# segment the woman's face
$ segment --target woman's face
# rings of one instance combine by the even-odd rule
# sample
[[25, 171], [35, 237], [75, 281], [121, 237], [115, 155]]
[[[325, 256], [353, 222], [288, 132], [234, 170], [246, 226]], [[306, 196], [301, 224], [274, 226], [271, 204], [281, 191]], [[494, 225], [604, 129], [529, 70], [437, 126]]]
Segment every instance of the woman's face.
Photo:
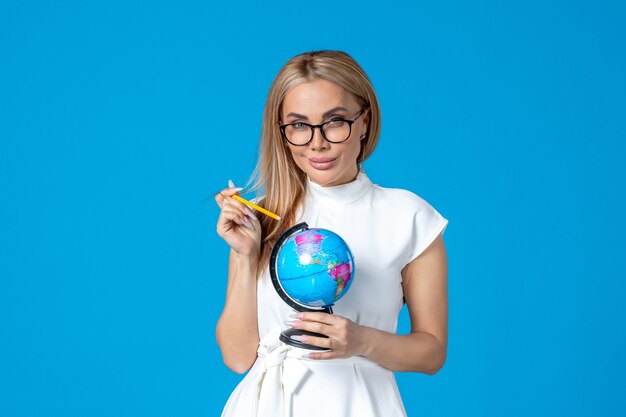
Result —
[[[366, 133], [367, 125], [367, 114], [363, 114], [352, 126], [350, 135], [346, 141], [341, 143], [331, 143], [324, 139], [319, 128], [315, 128], [313, 137], [310, 143], [304, 146], [298, 146], [288, 143], [290, 151], [297, 166], [308, 175], [313, 182], [323, 186], [332, 186], [344, 184], [355, 179], [357, 175], [357, 160], [361, 146], [361, 136]], [[326, 80], [319, 79], [298, 85], [287, 92], [282, 103], [281, 116], [281, 124], [300, 122], [317, 125], [338, 117], [348, 120], [353, 119], [362, 110], [353, 95], [334, 83]]]

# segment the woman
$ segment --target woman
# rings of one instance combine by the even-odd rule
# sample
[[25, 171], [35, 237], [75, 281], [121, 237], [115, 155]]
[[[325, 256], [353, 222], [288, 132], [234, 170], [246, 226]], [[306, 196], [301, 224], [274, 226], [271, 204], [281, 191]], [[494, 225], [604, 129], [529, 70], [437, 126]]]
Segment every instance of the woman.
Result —
[[[256, 203], [282, 216], [281, 222], [254, 212], [232, 197], [240, 188], [228, 187], [215, 196], [221, 210], [216, 231], [231, 246], [226, 302], [216, 330], [216, 336], [226, 365], [239, 374], [250, 370], [229, 398], [221, 416], [258, 416], [333, 417], [406, 416], [392, 371], [411, 371], [434, 375], [445, 363], [447, 340], [447, 256], [442, 236], [448, 221], [423, 199], [408, 190], [380, 187], [369, 180], [361, 166], [377, 146], [380, 129], [380, 116], [377, 98], [366, 74], [348, 54], [337, 51], [316, 51], [295, 56], [280, 70], [269, 91], [264, 114], [259, 161], [253, 177], [258, 178], [252, 189], [264, 187], [265, 193]], [[355, 258], [358, 273], [348, 293], [333, 307], [334, 313], [294, 313], [278, 296], [270, 281], [268, 263], [274, 243], [289, 227], [305, 220], [309, 226], [330, 229], [346, 241]], [[302, 342], [330, 349], [324, 353], [290, 347], [278, 340], [278, 334], [289, 326], [324, 334], [326, 338], [308, 336]], [[398, 313], [405, 301], [410, 312], [411, 334], [396, 335]]]

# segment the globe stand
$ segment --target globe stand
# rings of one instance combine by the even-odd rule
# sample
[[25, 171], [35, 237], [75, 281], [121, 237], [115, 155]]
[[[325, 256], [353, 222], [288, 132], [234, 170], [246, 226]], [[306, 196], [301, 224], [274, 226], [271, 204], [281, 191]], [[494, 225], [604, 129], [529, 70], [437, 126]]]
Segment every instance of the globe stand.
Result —
[[[278, 278], [276, 267], [276, 263], [279, 251], [285, 241], [295, 233], [310, 228], [306, 222], [302, 222], [288, 229], [277, 241], [272, 251], [270, 259], [270, 274], [273, 285], [280, 297], [290, 306], [294, 309], [300, 312], [325, 312], [331, 314], [333, 313], [332, 308], [328, 307], [317, 309], [310, 308], [297, 302], [288, 295], [284, 290]], [[329, 349], [304, 343], [292, 337], [305, 336], [310, 336], [328, 338], [326, 335], [321, 334], [300, 329], [293, 328], [283, 331], [278, 339], [291, 346], [312, 350], [321, 351], [329, 351]]]
[[297, 339], [292, 338], [295, 336], [297, 337], [303, 335], [319, 337], [328, 338], [327, 336], [317, 333], [299, 329], [290, 329], [282, 331], [278, 339], [287, 344], [295, 347], [307, 349], [311, 350], [326, 351], [330, 351], [330, 349], [320, 347], [304, 343]]

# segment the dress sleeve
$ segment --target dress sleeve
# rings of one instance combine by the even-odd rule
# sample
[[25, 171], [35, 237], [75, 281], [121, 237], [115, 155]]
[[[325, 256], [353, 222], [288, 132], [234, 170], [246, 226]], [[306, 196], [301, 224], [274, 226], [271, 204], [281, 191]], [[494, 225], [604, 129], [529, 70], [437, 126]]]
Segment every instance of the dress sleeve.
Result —
[[439, 234], [443, 234], [449, 221], [441, 215], [436, 209], [423, 199], [417, 195], [413, 195], [414, 203], [410, 228], [411, 232], [409, 254], [405, 264], [409, 263], [420, 255], [435, 239]]

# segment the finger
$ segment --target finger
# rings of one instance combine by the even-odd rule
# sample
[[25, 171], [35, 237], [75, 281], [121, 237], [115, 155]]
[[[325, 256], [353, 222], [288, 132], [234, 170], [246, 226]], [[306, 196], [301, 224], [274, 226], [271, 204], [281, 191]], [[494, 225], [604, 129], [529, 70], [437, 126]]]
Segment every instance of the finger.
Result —
[[305, 330], [316, 333], [320, 333], [324, 335], [329, 335], [329, 333], [332, 333], [332, 327], [322, 323], [310, 321], [304, 321], [295, 321], [292, 323], [292, 327], [299, 329]]
[[[225, 230], [229, 230], [232, 226], [232, 222], [240, 226], [244, 226], [245, 225], [253, 230], [254, 230], [251, 222], [246, 225], [246, 220], [248, 218], [244, 212], [238, 208], [232, 206], [228, 204], [225, 204], [221, 212], [220, 216], [218, 220], [218, 227], [221, 226]], [[229, 227], [229, 223], [231, 224]]]
[[244, 215], [243, 221], [244, 225], [249, 229], [253, 231], [255, 230], [251, 220], [249, 217], [245, 216]]
[[246, 206], [244, 209], [245, 212], [252, 221], [253, 219], [253, 222], [257, 223], [259, 222], [258, 218], [250, 208]]
[[249, 216], [251, 219], [256, 220], [256, 216], [254, 214], [251, 210], [247, 210], [245, 209], [249, 207], [248, 206], [240, 201], [235, 199], [230, 196], [226, 196], [223, 201], [225, 205], [226, 204], [236, 207], [241, 210], [244, 214]]
[[227, 218], [232, 219], [234, 215], [236, 217], [234, 218], [239, 218], [242, 222], [245, 217], [247, 217], [246, 213], [241, 208], [231, 204], [229, 202], [225, 202], [223, 208], [222, 207], [222, 212]]
[[226, 233], [233, 230], [249, 230], [254, 236], [258, 233], [251, 222], [247, 217], [235, 217], [231, 219], [225, 216], [226, 217], [221, 218], [217, 225], [217, 230], [218, 234], [222, 236]]
[[304, 321], [318, 322], [330, 325], [336, 323], [336, 319], [340, 317], [335, 315], [323, 312], [301, 312], [296, 317], [301, 320]]
[[319, 352], [309, 353], [309, 357], [310, 359], [323, 360], [332, 359], [338, 357], [338, 356], [335, 352], [331, 351], [329, 352]]
[[238, 187], [231, 187], [220, 190], [218, 193], [215, 194], [215, 199], [217, 203], [220, 207], [221, 208], [223, 203], [226, 198], [230, 197], [235, 194], [242, 190], [244, 188]]
[[321, 337], [306, 335], [300, 336], [300, 340], [304, 343], [319, 347], [330, 349], [332, 349], [332, 339], [327, 337]]
[[[237, 223], [248, 228], [250, 230], [256, 233], [260, 228], [260, 224], [258, 220], [254, 215], [250, 216], [249, 210], [246, 210], [247, 207], [244, 206], [243, 209], [240, 207], [235, 207], [230, 205], [224, 209], [229, 212], [234, 211], [237, 221]], [[225, 204], [229, 204], [228, 202]]]
[[252, 219], [246, 210], [246, 206], [240, 202], [236, 200], [231, 197], [226, 197], [223, 201], [222, 210], [233, 210], [242, 218], [242, 222], [244, 217], [247, 217], [253, 220], [257, 219]]
[[255, 232], [261, 228], [260, 223], [258, 219], [251, 211], [247, 206], [241, 204], [237, 201], [231, 198], [227, 198], [225, 201], [224, 208], [223, 210], [235, 210], [240, 221], [244, 225], [249, 229]]

